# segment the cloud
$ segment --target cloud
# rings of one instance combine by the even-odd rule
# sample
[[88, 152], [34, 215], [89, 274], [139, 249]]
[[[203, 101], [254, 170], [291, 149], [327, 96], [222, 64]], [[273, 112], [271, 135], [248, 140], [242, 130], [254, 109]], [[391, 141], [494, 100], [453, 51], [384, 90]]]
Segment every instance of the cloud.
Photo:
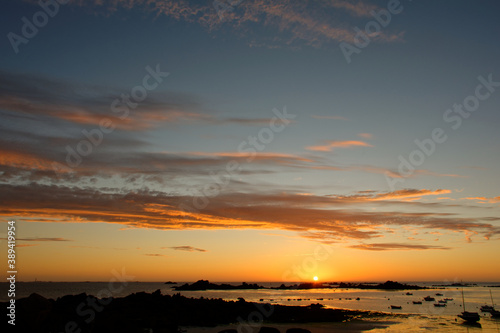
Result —
[[[70, 124], [77, 128], [86, 125], [99, 126], [104, 119], [110, 122], [114, 128], [123, 130], [134, 131], [149, 129], [157, 126], [162, 123], [186, 121], [211, 121], [213, 117], [203, 112], [200, 100], [195, 96], [184, 93], [177, 93], [162, 91], [150, 92], [147, 98], [136, 107], [128, 107], [121, 99], [121, 95], [130, 91], [130, 88], [92, 86], [75, 83], [38, 75], [15, 73], [0, 70], [0, 109], [7, 111], [3, 116], [22, 116], [29, 120], [50, 120], [54, 127], [61, 128], [57, 125], [66, 125]], [[137, 78], [140, 83], [143, 78]], [[118, 104], [112, 104], [118, 99]]]
[[334, 198], [354, 202], [362, 202], [385, 201], [389, 201], [396, 200], [400, 201], [415, 200], [419, 200], [425, 196], [436, 196], [451, 193], [451, 190], [445, 189], [432, 190], [424, 189], [404, 189], [390, 192], [380, 192], [371, 190], [369, 191], [358, 191], [355, 195], [333, 196], [331, 197]]
[[[289, 193], [240, 193], [236, 192], [222, 193], [217, 197], [191, 196], [184, 196], [145, 189], [140, 191], [112, 190], [33, 184], [24, 185], [3, 185], [3, 189], [0, 193], [0, 216], [9, 217], [16, 216], [21, 220], [31, 222], [46, 221], [57, 222], [97, 222], [116, 223], [136, 228], [173, 229], [278, 229], [292, 231], [313, 237], [319, 241], [337, 242], [341, 241], [370, 239], [380, 237], [386, 233], [387, 228], [410, 226], [428, 231], [448, 231], [464, 233], [469, 237], [475, 234], [490, 238], [500, 235], [500, 228], [484, 221], [480, 218], [462, 217], [455, 214], [428, 211], [406, 212], [379, 209], [375, 211], [361, 209], [361, 202], [356, 203], [352, 198], [339, 196], [297, 195]], [[367, 201], [374, 204], [386, 205], [386, 201]], [[207, 200], [209, 204], [199, 206]]]
[[171, 249], [180, 251], [195, 252], [207, 252], [207, 250], [193, 247], [191, 246], [173, 246], [175, 247], [171, 247], [161, 248], [164, 249]]
[[[39, 242], [51, 242], [68, 241], [72, 241], [71, 239], [59, 238], [48, 238], [38, 237], [35, 237], [31, 238], [16, 238], [16, 241], [20, 241]], [[0, 238], [5, 240], [8, 238]]]
[[326, 152], [331, 151], [336, 148], [340, 148], [361, 147], [373, 147], [373, 146], [365, 142], [361, 141], [352, 140], [350, 141], [326, 141], [324, 145], [312, 146], [310, 146], [306, 148], [307, 150], [318, 151], [322, 151]]
[[327, 1], [327, 4], [335, 8], [342, 9], [353, 15], [363, 17], [370, 17], [372, 16], [371, 12], [380, 9], [376, 6], [371, 4], [367, 4], [361, 1], [355, 1], [335, 0]]
[[378, 243], [366, 244], [362, 243], [364, 244], [351, 245], [350, 248], [358, 249], [362, 250], [377, 251], [400, 250], [433, 250], [437, 249], [438, 250], [449, 250], [453, 249], [449, 247], [415, 244], [410, 244], [388, 243]]
[[366, 139], [371, 139], [373, 138], [373, 134], [369, 133], [359, 133], [358, 136], [359, 136]]
[[145, 256], [160, 257], [167, 257], [166, 255], [154, 253], [152, 254], [144, 254]]
[[469, 200], [473, 200], [483, 204], [489, 203], [493, 204], [496, 203], [500, 203], [500, 196], [496, 196], [498, 197], [493, 197], [489, 198], [485, 197], [467, 197], [463, 199]]
[[[353, 2], [342, 0], [303, 1], [285, 0], [274, 2], [263, 0], [244, 1], [234, 5], [226, 4], [230, 9], [217, 12], [211, 1], [203, 3], [198, 1], [178, 0], [102, 0], [88, 1], [78, 0], [71, 4], [88, 7], [97, 12], [105, 11], [118, 15], [119, 9], [136, 10], [152, 13], [157, 17], [162, 16], [181, 21], [200, 24], [213, 33], [219, 29], [230, 28], [233, 33], [255, 40], [251, 41], [251, 45], [265, 45], [271, 47], [306, 44], [318, 47], [325, 43], [347, 41], [352, 43], [355, 33], [352, 19], [364, 19], [358, 24], [366, 24], [366, 19], [371, 16], [370, 11], [381, 9], [377, 6], [360, 1]], [[391, 33], [387, 31], [382, 31], [375, 37], [373, 41], [386, 42], [402, 41], [403, 32]], [[256, 24], [274, 29], [273, 37], [268, 40], [261, 36], [252, 34], [253, 28]]]

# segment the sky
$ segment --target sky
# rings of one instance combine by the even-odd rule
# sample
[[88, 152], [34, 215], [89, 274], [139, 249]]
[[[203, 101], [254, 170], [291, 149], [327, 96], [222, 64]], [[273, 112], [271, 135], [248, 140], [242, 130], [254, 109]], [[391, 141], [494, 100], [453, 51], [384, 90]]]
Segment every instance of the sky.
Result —
[[172, 1], [166, 0], [6, 1], [0, 14], [0, 235], [3, 251], [7, 253], [7, 221], [16, 221], [18, 279], [25, 281], [106, 281], [113, 278], [113, 270], [125, 271], [139, 281], [197, 281], [310, 281], [317, 275], [320, 281], [500, 281], [500, 266], [494, 256], [500, 248], [500, 130], [500, 26], [498, 1], [294, 0]]

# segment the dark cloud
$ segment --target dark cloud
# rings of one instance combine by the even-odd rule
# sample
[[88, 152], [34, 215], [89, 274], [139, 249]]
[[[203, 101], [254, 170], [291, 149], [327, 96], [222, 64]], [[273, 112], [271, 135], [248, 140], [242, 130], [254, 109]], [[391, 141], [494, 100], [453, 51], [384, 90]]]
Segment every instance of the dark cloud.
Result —
[[413, 227], [428, 231], [446, 231], [463, 233], [468, 237], [479, 235], [490, 238], [500, 235], [500, 228], [485, 222], [479, 218], [464, 218], [451, 213], [428, 212], [398, 212], [390, 210], [364, 211], [359, 206], [348, 209], [341, 199], [322, 196], [279, 193], [260, 194], [250, 193], [223, 193], [215, 197], [193, 196], [182, 196], [144, 189], [140, 191], [128, 191], [117, 189], [100, 190], [92, 187], [85, 188], [37, 184], [33, 183], [26, 185], [3, 185], [0, 194], [0, 215], [8, 217], [17, 216], [27, 221], [68, 221], [117, 223], [140, 228], [171, 229], [227, 229], [234, 228], [279, 229], [294, 231], [319, 241], [335, 242], [356, 239], [360, 240], [382, 237], [388, 228], [405, 227]]
[[191, 246], [176, 246], [172, 247], [168, 247], [165, 249], [171, 249], [180, 251], [195, 252], [207, 252], [207, 250], [193, 247]]
[[417, 244], [410, 244], [388, 243], [374, 243], [370, 244], [361, 244], [349, 246], [351, 248], [364, 250], [375, 251], [401, 250], [450, 250], [453, 248], [447, 247], [437, 246]]
[[[71, 239], [59, 238], [49, 238], [37, 237], [34, 237], [30, 238], [16, 238], [16, 241], [20, 241], [39, 242], [53, 242], [68, 241], [72, 241]], [[0, 238], [5, 240], [8, 238]]]

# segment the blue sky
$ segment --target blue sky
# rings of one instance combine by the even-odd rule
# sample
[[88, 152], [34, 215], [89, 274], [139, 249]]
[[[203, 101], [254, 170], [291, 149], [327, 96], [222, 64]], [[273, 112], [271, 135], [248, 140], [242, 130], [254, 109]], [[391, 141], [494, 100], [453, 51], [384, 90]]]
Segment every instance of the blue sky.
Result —
[[[211, 1], [73, 1], [62, 6], [16, 54], [8, 36], [22, 36], [23, 16], [33, 23], [33, 15], [43, 10], [35, 1], [6, 1], [1, 15], [0, 114], [2, 219], [17, 219], [24, 227], [26, 251], [50, 245], [59, 250], [75, 242], [86, 244], [95, 232], [121, 236], [125, 230], [151, 229], [159, 240], [165, 239], [165, 248], [184, 246], [207, 249], [206, 253], [187, 253], [205, 261], [212, 248], [225, 244], [227, 232], [237, 233], [236, 239], [255, 249], [269, 237], [285, 247], [290, 236], [299, 241], [298, 252], [321, 242], [347, 253], [424, 252], [429, 260], [438, 251], [453, 254], [471, 247], [477, 255], [498, 247], [500, 195], [498, 191], [500, 88], [484, 88], [484, 81], [500, 82], [500, 24], [497, 18], [499, 6], [495, 1], [315, 1], [241, 1], [219, 17]], [[370, 35], [370, 43], [347, 62], [339, 45], [354, 44], [356, 30], [375, 20], [372, 13], [384, 11], [390, 3], [402, 9], [378, 35]], [[112, 102], [142, 85], [148, 68], [170, 73], [123, 119], [111, 109]], [[418, 147], [414, 140], [429, 140], [435, 128], [441, 128], [448, 140], [435, 145], [435, 150], [408, 178], [399, 174], [400, 156], [407, 160]], [[115, 129], [102, 135], [102, 141], [76, 166], [67, 163], [68, 147], [75, 151], [87, 131], [98, 131], [101, 119], [110, 120]], [[479, 84], [488, 95], [456, 130], [443, 118], [448, 109], [474, 95]], [[211, 174], [223, 172], [232, 160], [242, 167], [212, 198], [202, 194], [204, 186], [215, 183]], [[239, 148], [252, 137], [272, 132], [272, 137], [253, 158]], [[285, 109], [292, 116], [282, 131], [270, 130], [270, 120]], [[144, 248], [149, 236], [140, 236], [135, 247], [126, 236], [121, 242], [129, 249]], [[191, 206], [208, 198], [208, 205], [182, 213], [181, 204]], [[150, 254], [161, 254], [161, 248], [134, 251], [138, 259]], [[85, 231], [67, 230], [66, 222], [77, 222]], [[499, 278], [494, 271], [483, 271], [484, 276]], [[210, 259], [214, 262], [224, 257], [224, 250]], [[71, 241], [41, 241], [37, 238], [66, 239]], [[50, 278], [73, 278], [63, 272]], [[283, 258], [269, 256], [268, 265]], [[34, 261], [41, 254], [25, 253]], [[178, 277], [194, 278], [194, 271]], [[397, 180], [392, 187], [386, 177]]]

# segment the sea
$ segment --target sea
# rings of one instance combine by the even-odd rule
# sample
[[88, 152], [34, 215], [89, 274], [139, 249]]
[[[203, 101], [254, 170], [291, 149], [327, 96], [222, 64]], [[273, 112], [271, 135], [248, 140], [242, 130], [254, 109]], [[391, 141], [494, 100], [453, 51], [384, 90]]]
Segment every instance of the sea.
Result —
[[[500, 320], [491, 318], [490, 314], [479, 311], [482, 305], [492, 305], [492, 299], [496, 308], [500, 309], [500, 282], [470, 283], [468, 287], [444, 286], [442, 282], [404, 282], [429, 288], [420, 290], [402, 290], [394, 291], [367, 289], [325, 288], [301, 290], [277, 290], [273, 289], [237, 290], [176, 291], [172, 287], [186, 283], [166, 284], [162, 282], [128, 282], [124, 284], [105, 282], [16, 282], [16, 299], [26, 297], [33, 293], [49, 298], [56, 299], [65, 295], [74, 295], [82, 293], [99, 297], [121, 297], [138, 292], [153, 292], [159, 289], [165, 295], [180, 294], [187, 297], [221, 298], [225, 300], [236, 300], [242, 298], [250, 302], [302, 306], [319, 303], [328, 308], [338, 308], [356, 310], [366, 310], [378, 312], [386, 315], [373, 317], [369, 320], [388, 323], [385, 327], [372, 329], [368, 332], [500, 332]], [[464, 310], [464, 304], [467, 311], [477, 312], [481, 315], [480, 326], [466, 325], [456, 316]], [[0, 283], [1, 288], [0, 301], [4, 302], [8, 300], [6, 283]], [[255, 282], [265, 287], [277, 287], [282, 283]], [[434, 303], [446, 298], [450, 299], [444, 307], [435, 307]], [[427, 296], [435, 297], [435, 301], [426, 302], [422, 299]], [[240, 285], [242, 282], [214, 282]], [[401, 309], [392, 309], [391, 306], [401, 306]], [[413, 304], [413, 301], [422, 301], [422, 304]], [[462, 290], [465, 303], [462, 301]]]

